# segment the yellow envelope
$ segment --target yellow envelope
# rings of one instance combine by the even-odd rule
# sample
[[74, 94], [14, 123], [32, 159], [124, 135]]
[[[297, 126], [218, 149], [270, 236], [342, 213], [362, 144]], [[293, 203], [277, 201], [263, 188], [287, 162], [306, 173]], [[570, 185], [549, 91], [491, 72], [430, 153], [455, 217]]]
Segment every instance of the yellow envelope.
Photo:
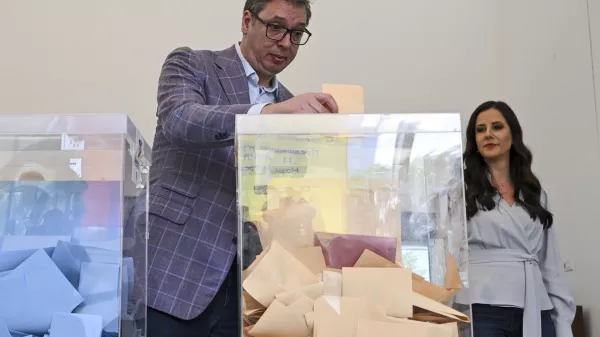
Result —
[[281, 303], [275, 300], [271, 304], [263, 315], [249, 332], [250, 335], [254, 337], [306, 337], [310, 334], [304, 318], [292, 313]]
[[275, 294], [283, 292], [291, 292], [316, 283], [320, 281], [316, 275], [301, 262], [289, 252], [282, 247], [277, 241], [273, 241], [268, 251], [243, 282], [243, 287], [248, 293], [251, 296], [264, 306], [268, 307], [275, 298]]
[[412, 273], [409, 269], [399, 268], [342, 268], [342, 292], [343, 296], [361, 298], [383, 306], [386, 310], [387, 315], [392, 317], [405, 318], [413, 317], [413, 307], [410, 300], [412, 292]]
[[338, 106], [338, 113], [350, 113], [363, 114], [365, 110], [364, 97], [364, 90], [362, 86], [358, 85], [329, 84], [322, 84], [322, 92], [332, 95]]

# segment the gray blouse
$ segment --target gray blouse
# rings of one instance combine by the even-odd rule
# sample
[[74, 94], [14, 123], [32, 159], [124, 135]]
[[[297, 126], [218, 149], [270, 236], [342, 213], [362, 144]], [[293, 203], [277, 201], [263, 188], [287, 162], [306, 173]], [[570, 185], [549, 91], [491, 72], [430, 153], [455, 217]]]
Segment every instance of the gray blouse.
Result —
[[[469, 265], [469, 287], [457, 294], [456, 302], [518, 307], [524, 309], [524, 337], [541, 337], [541, 318], [540, 311], [552, 309], [552, 316], [556, 327], [557, 337], [572, 337], [571, 325], [574, 318], [576, 307], [565, 279], [562, 262], [557, 245], [554, 227], [544, 230], [539, 220], [532, 220], [526, 209], [516, 203], [512, 207], [497, 194], [495, 198], [497, 207], [490, 211], [480, 211], [468, 221]], [[542, 203], [547, 205], [546, 192], [542, 192]]]

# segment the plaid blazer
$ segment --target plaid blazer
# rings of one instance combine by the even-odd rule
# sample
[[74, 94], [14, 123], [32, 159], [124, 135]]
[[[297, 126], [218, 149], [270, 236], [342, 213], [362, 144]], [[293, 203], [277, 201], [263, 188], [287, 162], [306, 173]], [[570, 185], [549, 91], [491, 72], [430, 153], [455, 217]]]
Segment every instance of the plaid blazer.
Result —
[[[247, 79], [240, 59], [233, 46], [222, 51], [195, 51], [186, 47], [178, 48], [168, 55], [162, 69], [158, 87], [158, 119], [152, 152], [153, 161], [150, 174], [148, 241], [147, 305], [155, 309], [186, 320], [199, 316], [211, 301], [223, 282], [236, 256], [237, 247], [236, 176], [233, 147], [235, 115], [247, 113], [251, 106]], [[287, 100], [294, 96], [280, 83], [277, 101]], [[143, 229], [146, 224], [140, 224], [138, 228]]]

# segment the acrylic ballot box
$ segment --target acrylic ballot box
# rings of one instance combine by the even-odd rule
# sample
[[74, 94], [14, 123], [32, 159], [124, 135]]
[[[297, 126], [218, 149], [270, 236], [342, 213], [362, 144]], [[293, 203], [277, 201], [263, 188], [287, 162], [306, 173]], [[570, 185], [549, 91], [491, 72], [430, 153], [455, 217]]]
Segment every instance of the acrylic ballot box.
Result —
[[135, 225], [146, 218], [147, 173], [150, 163], [150, 148], [126, 115], [19, 115], [15, 116], [0, 116], [0, 336], [101, 337], [137, 337], [145, 335], [146, 259], [146, 233], [139, 233]]
[[471, 336], [470, 303], [457, 303], [455, 294], [468, 288], [467, 262], [468, 257], [461, 157], [461, 123], [459, 114], [331, 115], [236, 115], [236, 137], [235, 142], [238, 188], [239, 226], [239, 262], [242, 280], [241, 297], [243, 335], [255, 337], [278, 336], [358, 337], [417, 336]]

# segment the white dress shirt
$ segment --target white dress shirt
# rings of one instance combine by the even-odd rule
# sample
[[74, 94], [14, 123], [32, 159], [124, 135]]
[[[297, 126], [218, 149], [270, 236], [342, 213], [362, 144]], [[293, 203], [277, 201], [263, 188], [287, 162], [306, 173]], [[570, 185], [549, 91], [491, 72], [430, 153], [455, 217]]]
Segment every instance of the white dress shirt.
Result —
[[259, 79], [258, 75], [242, 54], [239, 44], [235, 43], [235, 47], [244, 68], [248, 82], [250, 102], [255, 105], [249, 109], [248, 114], [259, 114], [266, 105], [276, 102], [279, 84], [276, 78], [274, 77], [271, 83], [271, 87], [268, 88], [258, 85]]

